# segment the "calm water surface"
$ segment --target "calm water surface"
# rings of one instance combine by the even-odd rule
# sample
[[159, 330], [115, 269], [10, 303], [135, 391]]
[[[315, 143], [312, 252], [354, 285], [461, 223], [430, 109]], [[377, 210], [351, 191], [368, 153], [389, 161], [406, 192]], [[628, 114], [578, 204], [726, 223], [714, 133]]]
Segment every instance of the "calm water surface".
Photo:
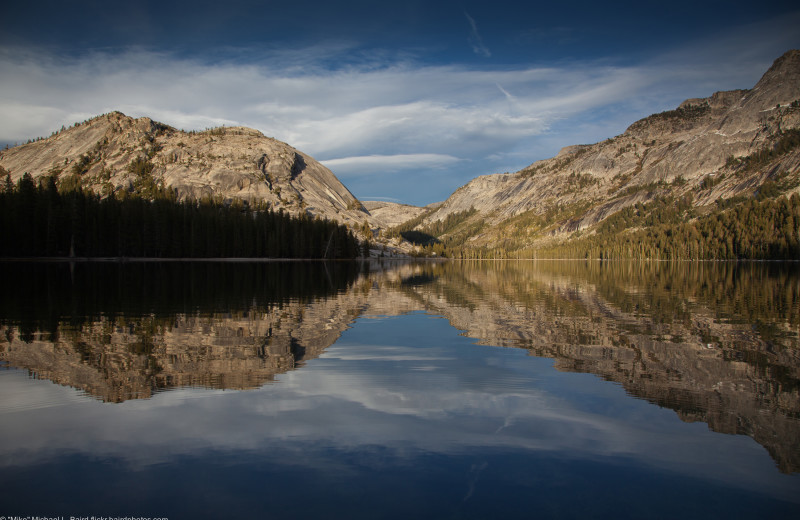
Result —
[[363, 265], [344, 263], [223, 264], [0, 264], [0, 516], [137, 516], [176, 519], [217, 518], [789, 518], [800, 516], [800, 266], [796, 264], [544, 262], [540, 261]]

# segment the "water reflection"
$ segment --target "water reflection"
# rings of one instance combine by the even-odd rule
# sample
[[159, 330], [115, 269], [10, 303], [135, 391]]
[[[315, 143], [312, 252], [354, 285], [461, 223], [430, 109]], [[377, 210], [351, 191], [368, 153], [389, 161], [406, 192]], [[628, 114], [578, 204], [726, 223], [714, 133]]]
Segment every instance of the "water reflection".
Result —
[[453, 325], [484, 344], [523, 347], [536, 356], [553, 358], [558, 370], [593, 373], [622, 384], [629, 394], [676, 411], [684, 422], [703, 421], [716, 432], [749, 435], [766, 447], [784, 473], [800, 471], [800, 282], [797, 264], [590, 262], [508, 262], [441, 265], [442, 274], [433, 282], [413, 292], [425, 308], [446, 316]]
[[[213, 264], [2, 265], [2, 284], [6, 291], [0, 310], [0, 360], [33, 376], [77, 388], [104, 401], [118, 402], [149, 397], [159, 390], [196, 386], [214, 389], [255, 389], [283, 374], [291, 381], [291, 371], [309, 360], [367, 363], [366, 354], [344, 353], [336, 343], [357, 317], [397, 316], [420, 310], [440, 316], [477, 343], [522, 349], [537, 357], [553, 359], [557, 370], [593, 374], [621, 385], [628, 394], [675, 411], [683, 421], [705, 423], [716, 432], [749, 435], [768, 450], [782, 472], [800, 472], [800, 275], [797, 264], [545, 262], [540, 261], [363, 265], [346, 263]], [[416, 320], [414, 330], [394, 330], [392, 341], [404, 346], [394, 354], [382, 346], [380, 363], [404, 364], [406, 372], [377, 371], [383, 379], [404, 377], [404, 387], [437, 387], [436, 378], [467, 378], [488, 388], [529, 388], [530, 379], [485, 367], [479, 375], [462, 367], [452, 352], [429, 348], [410, 355], [407, 346], [426, 343], [424, 321]], [[338, 368], [306, 381], [293, 402], [284, 398], [279, 406], [302, 406], [300, 395], [314, 395], [318, 401], [337, 389], [360, 394], [349, 399], [366, 409], [392, 407], [393, 413], [430, 416], [463, 406], [473, 390], [414, 400], [365, 381], [372, 369], [350, 372]], [[505, 431], [515, 424], [514, 409], [505, 399], [483, 406], [482, 422], [491, 417], [491, 431]], [[546, 425], [552, 407], [527, 412]], [[530, 431], [514, 442], [533, 443], [538, 436]], [[489, 428], [470, 423], [464, 416], [462, 430]], [[338, 378], [364, 382], [361, 386], [337, 384]], [[426, 431], [423, 423], [402, 431]], [[361, 320], [358, 331], [369, 331], [368, 321]]]
[[0, 358], [15, 367], [28, 369], [33, 376], [76, 387], [104, 401], [121, 402], [130, 399], [150, 397], [155, 391], [186, 386], [226, 389], [253, 389], [317, 355], [336, 340], [351, 317], [339, 314], [343, 309], [328, 298], [345, 292], [356, 278], [358, 265], [350, 263], [317, 264], [297, 262], [284, 264], [222, 263], [48, 264], [4, 264], [1, 283], [11, 297], [1, 300]]

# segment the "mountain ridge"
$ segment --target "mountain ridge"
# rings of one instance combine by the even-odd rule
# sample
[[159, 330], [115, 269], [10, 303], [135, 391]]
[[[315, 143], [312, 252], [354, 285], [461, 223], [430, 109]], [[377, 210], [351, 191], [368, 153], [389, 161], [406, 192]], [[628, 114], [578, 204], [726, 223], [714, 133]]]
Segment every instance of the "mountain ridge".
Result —
[[103, 195], [122, 192], [147, 196], [149, 188], [156, 187], [172, 191], [178, 200], [212, 198], [228, 201], [238, 199], [248, 204], [265, 204], [277, 211], [282, 210], [294, 214], [304, 213], [341, 222], [356, 227], [368, 214], [361, 204], [330, 170], [308, 155], [276, 139], [264, 136], [260, 131], [244, 127], [220, 127], [199, 131], [183, 131], [145, 117], [135, 119], [119, 112], [111, 112], [54, 132], [50, 137], [37, 140], [0, 152], [0, 164], [15, 182], [26, 172], [35, 179], [55, 175], [60, 185], [81, 186]]
[[450, 218], [473, 213], [448, 233], [431, 236], [439, 242], [460, 244], [461, 248], [497, 248], [514, 235], [513, 248], [535, 249], [570, 240], [578, 233], [591, 233], [604, 219], [627, 208], [668, 196], [677, 199], [690, 196], [692, 206], [702, 213], [718, 202], [739, 196], [754, 197], [765, 182], [774, 181], [782, 194], [800, 193], [800, 154], [795, 143], [787, 152], [778, 154], [757, 167], [752, 157], [776, 147], [781, 139], [800, 128], [800, 51], [792, 50], [779, 57], [752, 89], [717, 92], [706, 98], [688, 99], [673, 110], [651, 115], [633, 123], [622, 134], [595, 144], [566, 146], [555, 157], [535, 162], [515, 173], [482, 175], [460, 187], [437, 208], [428, 212], [410, 227], [418, 231], [429, 230]]

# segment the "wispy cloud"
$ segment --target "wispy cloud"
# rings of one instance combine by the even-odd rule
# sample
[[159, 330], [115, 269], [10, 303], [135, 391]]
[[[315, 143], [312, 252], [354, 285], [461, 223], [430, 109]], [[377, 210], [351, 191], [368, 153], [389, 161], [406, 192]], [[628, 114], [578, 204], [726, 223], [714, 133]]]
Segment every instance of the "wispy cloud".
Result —
[[[653, 100], [659, 100], [658, 111], [685, 93], [687, 97], [711, 94], [706, 90], [692, 90], [692, 84], [709, 82], [710, 70], [676, 62], [622, 67], [589, 62], [569, 63], [556, 67], [532, 67], [501, 70], [484, 70], [462, 66], [434, 66], [403, 62], [378, 68], [371, 66], [332, 71], [311, 67], [301, 73], [268, 63], [233, 63], [209, 64], [168, 55], [134, 50], [119, 54], [97, 54], [67, 59], [44, 53], [17, 53], [0, 50], [0, 141], [15, 141], [48, 134], [60, 127], [114, 109], [136, 116], [148, 116], [180, 128], [194, 129], [223, 124], [251, 126], [322, 159], [330, 158], [435, 154], [468, 159], [502, 153], [549, 131], [553, 124], [599, 108], [617, 104], [652, 106]], [[723, 74], [716, 75], [721, 84], [749, 85], [752, 71], [719, 67]]]
[[496, 83], [497, 88], [501, 91], [510, 102], [515, 102], [516, 100], [513, 96], [498, 83]]
[[344, 176], [355, 174], [374, 173], [393, 173], [401, 170], [426, 168], [433, 169], [441, 168], [462, 161], [459, 158], [445, 154], [424, 153], [418, 154], [379, 155], [357, 156], [332, 159], [321, 161], [325, 166], [340, 173]]
[[484, 57], [491, 57], [491, 53], [484, 43], [482, 38], [478, 30], [476, 22], [466, 11], [464, 14], [467, 19], [470, 26], [470, 30], [469, 41], [475, 54]]

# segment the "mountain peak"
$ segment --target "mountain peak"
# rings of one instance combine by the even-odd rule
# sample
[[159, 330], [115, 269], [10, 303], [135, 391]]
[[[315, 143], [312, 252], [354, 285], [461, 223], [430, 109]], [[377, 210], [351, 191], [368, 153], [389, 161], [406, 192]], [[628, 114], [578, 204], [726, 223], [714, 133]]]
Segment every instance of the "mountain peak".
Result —
[[800, 70], [800, 49], [791, 49], [775, 60], [771, 68], [766, 72], [768, 74], [773, 71], [784, 69]]
[[793, 49], [788, 51], [774, 61], [772, 65], [766, 72], [754, 88], [754, 90], [762, 88], [770, 84], [789, 82], [796, 82], [800, 81], [800, 50]]

